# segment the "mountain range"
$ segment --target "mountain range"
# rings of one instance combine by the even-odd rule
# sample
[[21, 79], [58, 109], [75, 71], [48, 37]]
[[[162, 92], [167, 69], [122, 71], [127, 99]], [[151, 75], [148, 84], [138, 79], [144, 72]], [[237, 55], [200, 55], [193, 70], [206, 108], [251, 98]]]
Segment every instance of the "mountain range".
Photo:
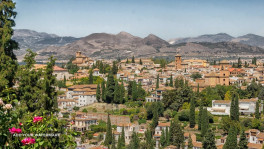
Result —
[[126, 32], [121, 32], [117, 34], [98, 33], [94, 33], [82, 38], [68, 37], [61, 37], [57, 35], [37, 32], [30, 30], [20, 29], [22, 30], [15, 30], [13, 38], [14, 40], [18, 41], [21, 49], [16, 53], [20, 61], [25, 53], [25, 49], [30, 48], [38, 53], [37, 60], [46, 60], [50, 55], [54, 55], [57, 59], [62, 60], [68, 59], [75, 55], [75, 52], [80, 51], [86, 55], [95, 58], [113, 59], [117, 58], [121, 58], [121, 59], [133, 56], [140, 57], [172, 56], [178, 53], [183, 55], [196, 57], [205, 56], [215, 56], [213, 55], [227, 56], [240, 54], [251, 55], [264, 53], [264, 37], [252, 34], [237, 37], [233, 37], [225, 33], [201, 35], [197, 37], [183, 38], [177, 38], [167, 41], [162, 39], [155, 35], [151, 34], [144, 38], [134, 36]]

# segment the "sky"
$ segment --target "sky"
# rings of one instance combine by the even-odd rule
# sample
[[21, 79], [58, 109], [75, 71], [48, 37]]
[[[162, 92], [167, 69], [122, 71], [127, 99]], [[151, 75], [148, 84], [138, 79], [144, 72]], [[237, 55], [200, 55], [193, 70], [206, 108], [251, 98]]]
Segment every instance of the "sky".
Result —
[[140, 37], [145, 37], [149, 34], [154, 34], [166, 40], [174, 38], [185, 37], [192, 37], [207, 34], [226, 33], [236, 37], [250, 33], [264, 36], [264, 0], [14, 0], [16, 3], [16, 10], [18, 14], [16, 18], [16, 29], [30, 29], [41, 32], [53, 33], [62, 36], [66, 36], [83, 37], [93, 33], [100, 33], [102, 32], [115, 34], [124, 31]]

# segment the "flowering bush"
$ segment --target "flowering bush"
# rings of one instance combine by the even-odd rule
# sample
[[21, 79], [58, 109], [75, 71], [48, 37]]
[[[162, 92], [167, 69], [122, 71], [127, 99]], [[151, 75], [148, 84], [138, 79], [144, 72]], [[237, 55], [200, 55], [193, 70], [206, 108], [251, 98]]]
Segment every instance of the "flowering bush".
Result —
[[33, 123], [38, 123], [36, 122], [42, 121], [43, 118], [39, 116], [36, 116], [35, 118], [34, 116]]
[[16, 133], [17, 134], [22, 133], [21, 129], [13, 127], [14, 128], [9, 129], [9, 131], [11, 134], [15, 134]]
[[35, 143], [35, 139], [34, 138], [26, 137], [28, 138], [24, 138], [21, 142], [24, 144], [22, 145], [27, 145], [34, 144]]

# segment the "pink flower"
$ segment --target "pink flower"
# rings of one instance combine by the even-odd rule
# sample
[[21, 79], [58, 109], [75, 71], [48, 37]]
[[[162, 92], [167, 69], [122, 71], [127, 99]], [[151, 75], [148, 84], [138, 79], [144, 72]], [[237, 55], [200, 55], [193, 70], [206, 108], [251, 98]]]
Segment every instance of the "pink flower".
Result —
[[19, 125], [20, 126], [24, 125], [20, 122]]
[[26, 138], [25, 138], [21, 141], [23, 144], [24, 145], [34, 144], [35, 143], [35, 139], [33, 138], [28, 138], [30, 137]]
[[34, 117], [33, 122], [35, 123], [41, 121], [43, 118], [39, 116], [35, 116], [37, 117]]
[[22, 131], [20, 128], [16, 128], [14, 127], [10, 129], [9, 128], [9, 132], [12, 134], [16, 134], [14, 133], [18, 134], [23, 132]]

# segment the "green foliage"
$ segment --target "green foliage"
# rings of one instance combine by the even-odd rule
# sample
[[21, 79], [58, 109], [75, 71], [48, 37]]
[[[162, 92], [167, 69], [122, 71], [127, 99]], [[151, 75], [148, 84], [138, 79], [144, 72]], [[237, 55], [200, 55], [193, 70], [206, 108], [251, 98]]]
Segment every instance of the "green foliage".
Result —
[[209, 120], [207, 114], [208, 112], [206, 108], [205, 109], [204, 108], [202, 112], [201, 125], [201, 135], [204, 136], [205, 136], [206, 133], [209, 127]]
[[164, 111], [164, 105], [160, 102], [152, 102], [154, 103], [150, 103], [146, 105], [147, 113], [147, 119], [152, 119], [155, 112], [156, 110], [158, 115], [158, 116], [162, 116], [162, 115]]
[[146, 142], [147, 146], [146, 149], [154, 149], [154, 144], [155, 142], [154, 141], [150, 130], [147, 130], [145, 133]]
[[98, 125], [92, 125], [90, 126], [91, 130], [91, 131], [96, 132], [105, 132], [107, 127], [106, 123], [102, 121], [101, 122], [100, 120]]
[[136, 149], [140, 148], [140, 140], [137, 133], [135, 132], [133, 132], [132, 137], [132, 138], [128, 147], [128, 149]]
[[115, 84], [114, 76], [113, 75], [111, 71], [108, 75], [107, 79], [106, 90], [106, 102], [108, 103], [112, 103], [114, 99]]
[[178, 111], [182, 106], [184, 102], [190, 102], [190, 100], [193, 96], [193, 92], [191, 88], [189, 86], [185, 85], [183, 85], [183, 86], [173, 90], [169, 90], [163, 93], [163, 97], [162, 101], [164, 104], [165, 109], [169, 108], [170, 109], [176, 111]]
[[230, 110], [230, 116], [231, 120], [239, 121], [239, 107], [238, 94], [237, 93], [233, 93], [232, 96], [232, 98]]
[[166, 145], [166, 135], [164, 130], [162, 130], [162, 133], [160, 139], [160, 143], [162, 147], [165, 147]]
[[194, 128], [196, 123], [195, 122], [195, 105], [193, 97], [191, 100], [190, 107], [190, 113], [189, 118], [190, 128]]
[[252, 64], [257, 65], [257, 58], [255, 56], [252, 60]]
[[248, 149], [248, 145], [247, 147], [248, 143], [245, 132], [243, 131], [245, 130], [242, 130], [240, 135], [240, 139], [238, 145], [238, 149]]
[[191, 135], [189, 135], [188, 142], [188, 149], [193, 149], [193, 145]]
[[203, 149], [217, 149], [215, 142], [215, 136], [212, 130], [210, 129], [208, 129], [204, 137], [203, 142]]
[[170, 140], [171, 144], [177, 146], [175, 147], [180, 148], [181, 144], [182, 145], [184, 141], [184, 134], [182, 130], [181, 126], [177, 120], [175, 120], [171, 122], [170, 131]]
[[133, 55], [132, 59], [132, 63], [135, 63], [135, 59]]
[[228, 132], [231, 127], [233, 127], [237, 130], [235, 131], [238, 132], [240, 131], [240, 123], [237, 121], [232, 121], [230, 117], [226, 116], [225, 116], [223, 117], [222, 118], [221, 125], [221, 129], [225, 130], [224, 131], [224, 132]]
[[97, 85], [96, 94], [96, 100], [100, 102], [101, 100], [101, 90], [99, 82]]
[[66, 67], [71, 75], [72, 74], [73, 74], [77, 72], [80, 68], [76, 65], [71, 62], [76, 58], [72, 57], [66, 65]]
[[202, 75], [200, 73], [196, 72], [197, 73], [192, 73], [192, 75], [190, 76], [194, 81], [199, 78], [202, 78]]
[[225, 143], [223, 147], [223, 149], [233, 149], [237, 148], [237, 131], [235, 127], [230, 127], [229, 132], [228, 130], [228, 135]]
[[201, 130], [202, 120], [202, 116], [203, 106], [201, 101], [199, 108], [198, 122], [198, 130]]
[[109, 145], [112, 143], [112, 128], [109, 113], [108, 115], [107, 126], [106, 130], [106, 134], [105, 138], [104, 145], [108, 146]]
[[89, 80], [88, 84], [93, 84], [93, 72], [91, 68], [89, 71], [89, 79], [87, 80]]
[[163, 68], [165, 68], [167, 64], [171, 62], [172, 61], [166, 60], [168, 59], [159, 58], [155, 58], [151, 60], [156, 64], [161, 64], [159, 65]]

